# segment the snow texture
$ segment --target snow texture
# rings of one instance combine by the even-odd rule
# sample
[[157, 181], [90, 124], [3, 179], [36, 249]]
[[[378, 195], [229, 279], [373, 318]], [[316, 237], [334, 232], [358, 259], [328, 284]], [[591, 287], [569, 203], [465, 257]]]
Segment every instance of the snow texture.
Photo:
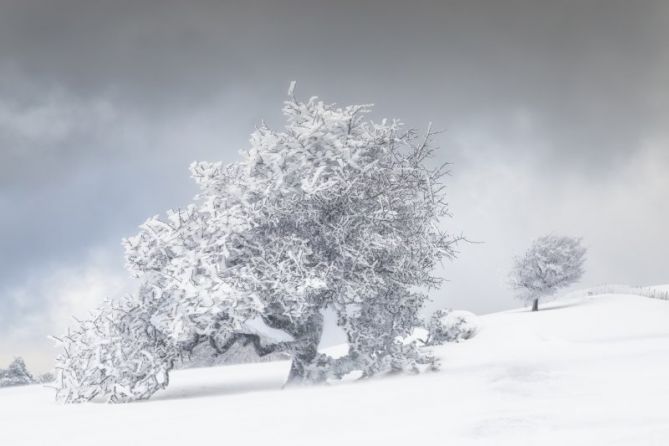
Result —
[[606, 295], [560, 299], [544, 306], [543, 310], [533, 314], [525, 309], [480, 316], [480, 332], [468, 341], [435, 347], [436, 356], [442, 358], [442, 370], [413, 377], [398, 376], [362, 382], [345, 381], [326, 386], [281, 388], [290, 367], [289, 361], [174, 371], [171, 385], [144, 403], [121, 405], [96, 404], [65, 406], [54, 403], [51, 390], [38, 385], [0, 389], [0, 443], [13, 446], [61, 444], [87, 446], [211, 444], [224, 435], [226, 443], [277, 445], [432, 444], [518, 446], [669, 445], [669, 413], [665, 410], [669, 395], [669, 302], [632, 295]]

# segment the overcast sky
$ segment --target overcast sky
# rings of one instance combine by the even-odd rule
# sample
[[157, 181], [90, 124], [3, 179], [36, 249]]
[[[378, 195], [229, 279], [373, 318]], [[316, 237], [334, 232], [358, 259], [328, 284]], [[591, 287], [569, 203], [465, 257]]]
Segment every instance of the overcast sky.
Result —
[[429, 121], [442, 130], [438, 160], [453, 162], [449, 191], [453, 217], [443, 225], [480, 243], [460, 245], [460, 259], [443, 266], [448, 282], [435, 296], [430, 308], [449, 306], [483, 313], [518, 306], [504, 281], [511, 260], [537, 236], [547, 233], [583, 236], [589, 251], [583, 286], [607, 283], [647, 285], [669, 282], [669, 1], [540, 1], [536, 0], [344, 1], [181, 1], [1, 0], [0, 5], [0, 368], [20, 354], [36, 369], [49, 369], [54, 351], [46, 335], [63, 333], [74, 314], [84, 316], [104, 298], [117, 296], [132, 288], [124, 271], [120, 238], [131, 235], [147, 217], [189, 203], [196, 191], [186, 169], [192, 160], [235, 160], [255, 125], [263, 119], [275, 127], [281, 124], [280, 111], [290, 80], [298, 80], [297, 96], [315, 96], [337, 104], [375, 103], [374, 117], [399, 117], [411, 127], [424, 129]]

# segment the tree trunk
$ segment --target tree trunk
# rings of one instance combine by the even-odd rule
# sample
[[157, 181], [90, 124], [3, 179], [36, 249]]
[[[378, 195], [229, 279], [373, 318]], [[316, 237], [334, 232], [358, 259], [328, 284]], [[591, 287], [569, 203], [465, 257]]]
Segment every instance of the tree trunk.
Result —
[[285, 385], [290, 385], [304, 383], [308, 381], [313, 381], [313, 377], [308, 376], [309, 367], [313, 364], [318, 355], [318, 346], [320, 342], [323, 330], [323, 317], [320, 311], [316, 310], [305, 318], [302, 322], [298, 324], [284, 317], [275, 315], [264, 317], [265, 322], [271, 327], [283, 330], [293, 336], [294, 341], [289, 342], [290, 346], [286, 351], [291, 354], [292, 360], [291, 368]]
[[538, 311], [539, 308], [538, 307], [539, 299], [537, 298], [536, 297], [533, 301], [532, 309], [533, 313], [534, 311]]
[[301, 325], [296, 333], [292, 333], [296, 338], [296, 343], [292, 355], [292, 362], [286, 385], [302, 384], [309, 381], [307, 374], [309, 366], [312, 365], [318, 354], [318, 346], [320, 342], [323, 330], [323, 317], [321, 313], [317, 311], [308, 318], [305, 324]]
[[[281, 342], [264, 346], [261, 339], [257, 334], [243, 333], [236, 333], [229, 337], [223, 344], [219, 345], [215, 337], [208, 337], [210, 345], [218, 355], [225, 354], [236, 342], [244, 342], [244, 345], [252, 344], [257, 354], [261, 357], [276, 352], [285, 352], [290, 354], [292, 359], [291, 368], [286, 383], [288, 385], [310, 382], [317, 382], [325, 377], [317, 378], [313, 376], [308, 376], [310, 367], [318, 357], [318, 350], [323, 330], [323, 317], [320, 311], [316, 310], [305, 318], [300, 324], [283, 316], [270, 315], [262, 317], [267, 326], [288, 332], [294, 339], [293, 341]], [[191, 348], [206, 337], [198, 337]]]

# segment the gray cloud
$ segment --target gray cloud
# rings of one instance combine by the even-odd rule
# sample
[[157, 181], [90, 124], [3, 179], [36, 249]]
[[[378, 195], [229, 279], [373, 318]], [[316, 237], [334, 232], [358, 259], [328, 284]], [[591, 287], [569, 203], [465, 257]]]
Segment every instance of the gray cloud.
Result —
[[[555, 141], [551, 161], [560, 161], [566, 152], [590, 162], [601, 162], [602, 154], [624, 153], [642, 134], [665, 120], [669, 100], [662, 86], [669, 76], [667, 41], [668, 7], [663, 1], [571, 1], [547, 2], [526, 1], [342, 2], [247, 2], [237, 5], [213, 1], [178, 2], [174, 1], [92, 2], [77, 0], [43, 2], [15, 0], [3, 3], [0, 25], [0, 52], [5, 55], [3, 66], [24, 80], [22, 90], [62, 88], [74, 95], [97, 98], [103, 95], [155, 115], [216, 102], [221, 93], [242, 86], [253, 86], [252, 95], [278, 102], [289, 79], [300, 79], [303, 89], [346, 102], [364, 101], [385, 102], [384, 110], [411, 120], [437, 119], [449, 129], [467, 115], [496, 116], [516, 107], [532, 109], [543, 126], [546, 138]], [[5, 83], [5, 92], [16, 92], [16, 81]], [[41, 101], [24, 93], [19, 100]]]
[[[298, 93], [341, 103], [377, 103], [376, 116], [400, 117], [413, 127], [432, 122], [444, 130], [440, 159], [454, 162], [451, 189], [454, 219], [447, 224], [486, 244], [462, 246], [462, 259], [444, 270], [450, 279], [438, 301], [485, 312], [514, 305], [501, 280], [511, 254], [544, 230], [582, 234], [592, 239], [590, 281], [624, 281], [636, 283], [665, 280], [659, 238], [666, 240], [658, 224], [668, 217], [663, 176], [669, 166], [666, 131], [669, 115], [669, 5], [663, 1], [577, 1], [483, 0], [384, 2], [245, 1], [164, 1], [4, 0], [0, 6], [0, 298], [0, 335], [12, 334], [45, 316], [54, 301], [47, 288], [66, 272], [92, 278], [117, 274], [122, 261], [119, 239], [130, 234], [146, 217], [186, 203], [196, 191], [186, 172], [192, 159], [234, 160], [256, 122], [282, 123], [279, 111], [289, 80], [298, 79]], [[98, 263], [96, 273], [87, 273], [92, 249], [118, 261]]]

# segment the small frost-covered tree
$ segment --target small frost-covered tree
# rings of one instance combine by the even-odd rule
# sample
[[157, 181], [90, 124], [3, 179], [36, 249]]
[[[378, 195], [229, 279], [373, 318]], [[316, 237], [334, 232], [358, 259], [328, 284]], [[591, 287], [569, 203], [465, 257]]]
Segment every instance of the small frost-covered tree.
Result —
[[0, 387], [6, 387], [32, 384], [36, 382], [36, 381], [32, 375], [28, 370], [24, 361], [21, 357], [18, 357], [9, 365], [7, 369], [0, 369]]
[[516, 258], [510, 274], [510, 286], [518, 292], [518, 298], [532, 305], [532, 311], [539, 311], [539, 300], [553, 295], [560, 289], [566, 287], [578, 281], [584, 273], [583, 266], [585, 259], [586, 248], [582, 246], [580, 238], [547, 235], [539, 238], [533, 242], [531, 246], [523, 255]]
[[449, 342], [458, 342], [469, 339], [475, 335], [479, 329], [479, 325], [476, 315], [468, 311], [445, 309], [441, 309], [434, 312], [427, 325], [427, 338], [424, 342], [428, 345], [437, 345]]
[[[220, 355], [239, 343], [252, 346], [260, 356], [280, 352], [292, 357], [288, 383], [323, 381], [359, 369], [365, 377], [389, 371], [414, 370], [421, 364], [433, 364], [433, 359], [414, 344], [401, 341], [419, 324], [418, 313], [427, 296], [421, 289], [440, 285], [432, 269], [441, 259], [453, 257], [456, 238], [440, 230], [440, 218], [449, 215], [442, 184], [446, 166], [431, 167], [429, 159], [434, 149], [430, 130], [423, 139], [396, 120], [375, 122], [364, 119], [370, 106], [335, 107], [312, 98], [304, 103], [293, 98], [292, 93], [283, 110], [287, 123], [284, 129], [274, 130], [262, 124], [251, 136], [251, 146], [241, 161], [228, 165], [207, 162], [193, 163], [191, 173], [201, 190], [194, 203], [184, 209], [168, 212], [166, 218], [152, 217], [142, 225], [139, 234], [124, 241], [128, 270], [144, 282], [141, 302], [151, 317], [132, 318], [130, 326], [118, 323], [101, 331], [89, 324], [79, 336], [93, 335], [96, 341], [74, 342], [70, 349], [80, 350], [70, 368], [65, 356], [61, 376], [75, 376], [63, 388], [78, 387], [86, 362], [92, 351], [112, 334], [114, 342], [125, 343], [135, 359], [147, 350], [150, 364], [170, 364], [170, 358], [205, 341]], [[144, 363], [129, 367], [103, 346], [105, 364], [97, 362], [95, 382], [121, 379], [121, 399], [147, 396], [147, 392], [132, 390], [132, 381], [145, 378]], [[336, 312], [338, 323], [348, 336], [349, 355], [335, 359], [317, 352], [323, 329], [323, 311], [328, 307]], [[164, 384], [162, 366], [150, 370], [152, 391]], [[108, 383], [105, 388], [93, 385], [94, 392], [117, 395], [117, 388]], [[135, 325], [148, 324], [147, 334], [134, 339]], [[153, 345], [159, 352], [148, 352], [147, 345]]]

